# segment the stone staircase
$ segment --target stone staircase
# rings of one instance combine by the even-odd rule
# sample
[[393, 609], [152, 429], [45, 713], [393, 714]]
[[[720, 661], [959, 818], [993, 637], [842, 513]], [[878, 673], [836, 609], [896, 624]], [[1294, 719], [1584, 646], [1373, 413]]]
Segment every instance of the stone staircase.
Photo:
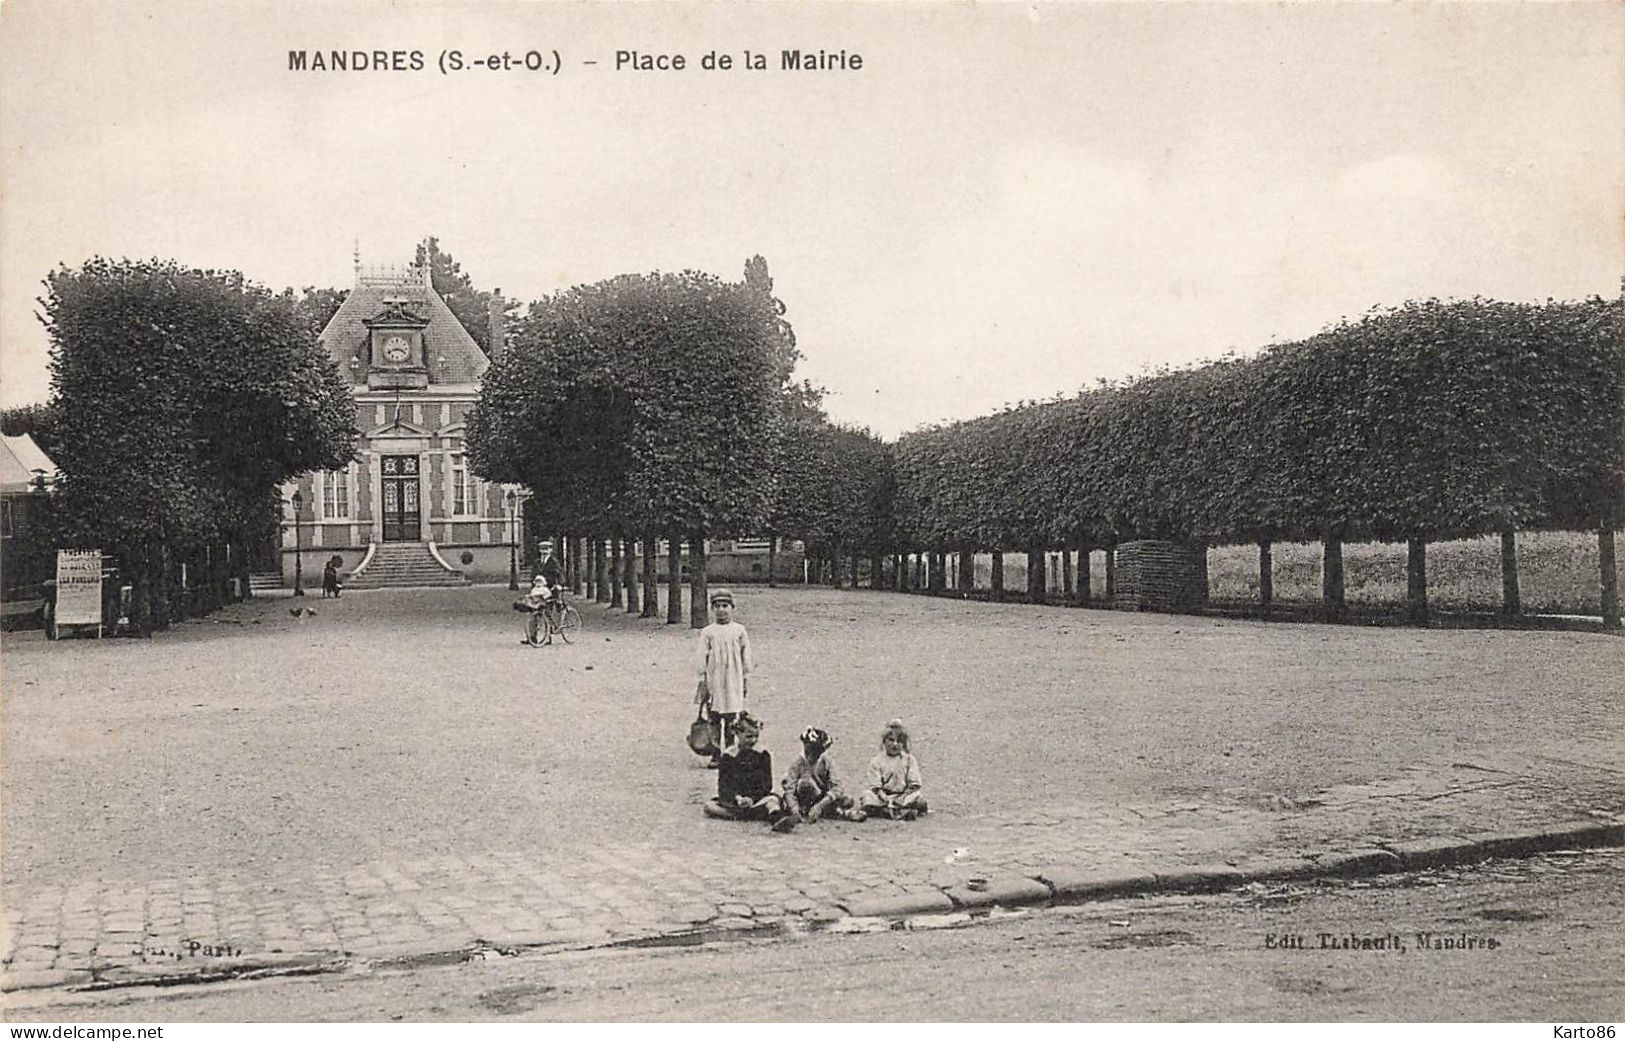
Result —
[[[371, 557], [343, 580], [346, 589], [369, 589], [394, 587], [461, 586], [470, 584], [461, 572], [442, 565], [431, 552], [427, 543], [388, 542], [375, 544]], [[316, 578], [315, 592], [320, 590], [320, 574]]]

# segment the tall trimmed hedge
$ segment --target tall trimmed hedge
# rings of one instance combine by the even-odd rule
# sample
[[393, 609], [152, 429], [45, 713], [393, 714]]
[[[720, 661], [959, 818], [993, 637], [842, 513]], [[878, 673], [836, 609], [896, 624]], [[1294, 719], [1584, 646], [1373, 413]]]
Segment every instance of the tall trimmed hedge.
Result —
[[1311, 540], [1330, 532], [1344, 538], [1446, 538], [1517, 528], [1592, 528], [1625, 517], [1625, 328], [1620, 300], [1528, 305], [1477, 300], [1417, 302], [1343, 323], [1304, 341], [1274, 347], [1249, 360], [1227, 360], [910, 434], [897, 444], [898, 520], [904, 538], [918, 546], [971, 545], [994, 548], [1154, 537], [1218, 542], [1269, 539]]

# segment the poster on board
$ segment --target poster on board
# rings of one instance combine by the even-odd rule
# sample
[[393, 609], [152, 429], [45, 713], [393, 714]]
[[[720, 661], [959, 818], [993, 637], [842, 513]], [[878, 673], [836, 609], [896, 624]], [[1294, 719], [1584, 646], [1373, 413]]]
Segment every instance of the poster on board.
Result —
[[56, 578], [57, 597], [55, 611], [56, 625], [100, 625], [102, 620], [102, 553], [98, 550], [63, 550], [58, 552]]

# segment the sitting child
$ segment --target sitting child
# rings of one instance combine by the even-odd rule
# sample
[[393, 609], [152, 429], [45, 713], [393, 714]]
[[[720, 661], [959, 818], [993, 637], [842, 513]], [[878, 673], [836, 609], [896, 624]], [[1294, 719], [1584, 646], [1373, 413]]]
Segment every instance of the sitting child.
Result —
[[887, 722], [881, 737], [882, 752], [869, 762], [867, 788], [861, 796], [860, 806], [866, 816], [884, 816], [893, 819], [911, 820], [927, 811], [927, 803], [923, 797], [920, 771], [916, 760], [909, 750], [909, 735], [900, 718]]
[[556, 595], [556, 588], [544, 573], [538, 572], [533, 578], [532, 584], [524, 599], [531, 610], [538, 610], [552, 602]]
[[863, 814], [843, 792], [827, 754], [834, 741], [827, 732], [817, 728], [807, 728], [801, 735], [803, 754], [795, 760], [782, 782], [782, 796], [787, 814], [775, 824], [775, 830], [788, 830], [798, 821], [814, 822], [830, 811], [848, 820], [863, 820]]
[[761, 732], [761, 723], [747, 714], [742, 714], [735, 720], [732, 730], [735, 742], [719, 756], [716, 797], [704, 805], [704, 813], [712, 818], [738, 820], [777, 820], [784, 815], [783, 802], [773, 791], [773, 775], [770, 753], [755, 748]]

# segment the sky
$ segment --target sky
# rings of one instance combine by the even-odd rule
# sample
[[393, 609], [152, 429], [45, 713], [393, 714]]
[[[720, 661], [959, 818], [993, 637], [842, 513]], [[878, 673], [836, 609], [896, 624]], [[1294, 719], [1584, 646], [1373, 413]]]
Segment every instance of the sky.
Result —
[[[351, 286], [356, 246], [365, 264], [407, 263], [420, 239], [433, 234], [480, 286], [522, 301], [626, 272], [699, 269], [737, 280], [748, 256], [765, 255], [803, 354], [798, 374], [826, 387], [831, 418], [887, 436], [1129, 376], [1306, 336], [1341, 318], [1423, 297], [1573, 298], [1617, 292], [1625, 275], [1625, 6], [1614, 4], [666, 4], [329, 2], [221, 3], [12, 0], [0, 6], [0, 405], [47, 398], [49, 341], [35, 314], [46, 273], [96, 255], [175, 258], [188, 266], [237, 269], [267, 287]], [[422, 51], [422, 70], [290, 71], [289, 52]], [[558, 71], [438, 69], [448, 52], [536, 54]], [[861, 68], [783, 70], [784, 49], [861, 55]], [[685, 56], [683, 70], [616, 68], [617, 51]], [[732, 56], [731, 70], [701, 68], [708, 52]], [[768, 56], [765, 71], [741, 68], [747, 50]]]

